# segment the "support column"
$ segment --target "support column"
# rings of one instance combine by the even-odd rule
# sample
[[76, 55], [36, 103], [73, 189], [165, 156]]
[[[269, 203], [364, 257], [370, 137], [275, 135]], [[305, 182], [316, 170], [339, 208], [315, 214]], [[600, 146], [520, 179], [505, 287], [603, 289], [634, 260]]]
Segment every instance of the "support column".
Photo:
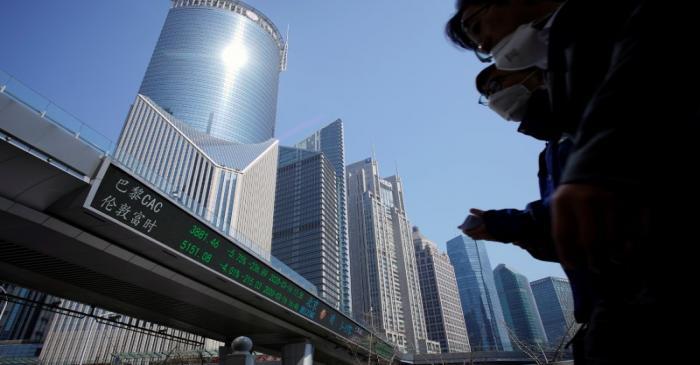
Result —
[[313, 365], [313, 360], [314, 346], [309, 340], [305, 340], [305, 341], [297, 343], [288, 344], [283, 347], [282, 352], [282, 365]]

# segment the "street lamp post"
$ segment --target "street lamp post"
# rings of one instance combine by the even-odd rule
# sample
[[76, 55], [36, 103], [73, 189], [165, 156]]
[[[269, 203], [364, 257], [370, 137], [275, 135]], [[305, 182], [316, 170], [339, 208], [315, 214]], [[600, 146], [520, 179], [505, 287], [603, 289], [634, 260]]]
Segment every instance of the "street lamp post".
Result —
[[84, 360], [88, 345], [92, 343], [93, 338], [92, 333], [92, 329], [94, 325], [97, 321], [97, 318], [103, 318], [107, 317], [111, 320], [115, 320], [120, 318], [122, 316], [109, 312], [107, 312], [97, 316], [93, 317], [92, 315], [94, 312], [95, 307], [92, 307], [90, 313], [92, 320], [88, 329], [87, 333], [88, 337], [84, 343], [78, 365], [83, 365]]

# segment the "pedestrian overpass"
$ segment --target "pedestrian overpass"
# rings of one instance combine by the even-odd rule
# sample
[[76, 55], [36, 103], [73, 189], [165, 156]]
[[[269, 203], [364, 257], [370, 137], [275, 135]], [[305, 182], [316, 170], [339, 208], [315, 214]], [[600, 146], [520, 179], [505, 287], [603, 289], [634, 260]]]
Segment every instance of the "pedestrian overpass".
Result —
[[[315, 360], [324, 363], [342, 362], [350, 364], [373, 354], [386, 361], [397, 361], [393, 348], [357, 323], [319, 299], [312, 291], [296, 282], [237, 241], [217, 230], [180, 207], [174, 198], [160, 193], [149, 184], [110, 159], [111, 143], [75, 118], [6, 74], [0, 72], [0, 278], [52, 294], [222, 341], [229, 341], [238, 336], [250, 336], [257, 349], [280, 355], [290, 344], [311, 343], [315, 349]], [[133, 212], [128, 221], [119, 207], [128, 202], [143, 215], [136, 223]], [[134, 200], [125, 193], [130, 188], [139, 187], [141, 194]]]
[[[521, 353], [486, 352], [419, 355], [401, 353], [359, 324], [328, 305], [307, 287], [249, 250], [246, 245], [222, 233], [179, 206], [174, 197], [161, 194], [147, 182], [111, 160], [109, 153], [114, 147], [111, 141], [0, 70], [0, 278], [27, 287], [221, 341], [229, 341], [238, 336], [250, 336], [257, 350], [280, 356], [313, 345], [315, 362], [352, 364], [365, 363], [370, 355], [373, 363], [448, 364], [521, 364], [532, 363]], [[120, 207], [129, 204], [131, 214], [128, 218]], [[133, 220], [137, 208], [143, 215], [135, 225]]]

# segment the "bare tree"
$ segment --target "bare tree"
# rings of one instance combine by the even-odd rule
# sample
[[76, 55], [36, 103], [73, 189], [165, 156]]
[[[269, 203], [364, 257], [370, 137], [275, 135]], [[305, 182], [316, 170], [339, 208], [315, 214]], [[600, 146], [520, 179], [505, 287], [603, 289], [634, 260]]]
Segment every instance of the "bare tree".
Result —
[[[353, 357], [357, 365], [372, 365], [373, 362], [379, 365], [391, 365], [401, 356], [402, 352], [398, 345], [381, 336], [381, 328], [375, 327], [372, 312], [362, 314], [365, 320], [365, 324], [369, 329], [368, 334], [365, 340], [361, 340], [361, 343], [357, 343], [344, 338], [340, 338], [345, 344], [345, 346]], [[387, 359], [386, 354], [379, 352], [378, 345], [380, 341], [388, 344], [391, 348], [391, 355]], [[367, 352], [366, 363], [361, 354], [366, 351]]]
[[537, 342], [530, 342], [519, 338], [513, 329], [509, 327], [507, 323], [502, 322], [507, 331], [511, 342], [515, 344], [517, 348], [521, 350], [525, 355], [539, 365], [551, 364], [560, 360], [563, 356], [565, 346], [569, 340], [578, 329], [581, 326], [572, 320], [567, 326], [565, 333], [559, 341], [557, 347], [549, 355], [541, 343]]
[[[386, 359], [381, 356], [378, 353], [374, 356], [376, 356], [377, 364], [381, 365], [384, 364], [388, 365], [392, 365], [395, 361], [401, 354], [401, 352], [398, 348], [398, 346], [394, 344], [390, 344], [392, 348], [392, 354], [390, 358]], [[384, 358], [385, 362], [381, 362]]]
[[567, 326], [565, 333], [560, 340], [552, 355], [552, 362], [560, 361], [563, 356], [565, 348], [567, 344], [575, 335], [581, 327], [581, 325], [572, 320]]
[[519, 338], [513, 329], [506, 323], [502, 322], [503, 325], [506, 329], [509, 337], [512, 343], [516, 345], [519, 350], [523, 352], [526, 356], [532, 360], [538, 365], [548, 364], [548, 360], [545, 351], [540, 352], [537, 347], [530, 343]]

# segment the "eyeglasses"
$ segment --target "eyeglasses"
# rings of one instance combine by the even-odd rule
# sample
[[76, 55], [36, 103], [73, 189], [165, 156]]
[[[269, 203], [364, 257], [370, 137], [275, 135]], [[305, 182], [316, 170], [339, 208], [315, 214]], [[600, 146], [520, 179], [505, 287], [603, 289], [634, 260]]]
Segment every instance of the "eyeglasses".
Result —
[[504, 89], [503, 82], [504, 79], [513, 75], [506, 74], [498, 77], [494, 77], [493, 79], [489, 80], [483, 89], [483, 91], [480, 95], [478, 102], [481, 105], [488, 106], [490, 96]]
[[474, 47], [475, 56], [482, 62], [491, 62], [491, 56], [487, 53], [483, 52], [478, 44], [479, 36], [481, 32], [481, 18], [489, 8], [493, 5], [490, 3], [485, 4], [475, 11], [468, 17], [461, 20], [461, 24], [463, 32], [471, 42]]
[[484, 106], [488, 106], [489, 104], [489, 97], [483, 94], [480, 94], [478, 101], [478, 104]]
[[[503, 80], [508, 77], [512, 76], [512, 74], [506, 74], [489, 80], [483, 89], [485, 90], [481, 93], [477, 103], [481, 105], [488, 106], [489, 104], [489, 98], [496, 93], [503, 90], [505, 88], [503, 85]], [[525, 76], [520, 82], [509, 86], [514, 86], [519, 84], [523, 84], [526, 82], [540, 70], [535, 70]]]
[[493, 59], [491, 55], [490, 54], [483, 51], [478, 47], [476, 47], [475, 49], [474, 47], [474, 52], [478, 60], [483, 63], [489, 63], [493, 61]]

